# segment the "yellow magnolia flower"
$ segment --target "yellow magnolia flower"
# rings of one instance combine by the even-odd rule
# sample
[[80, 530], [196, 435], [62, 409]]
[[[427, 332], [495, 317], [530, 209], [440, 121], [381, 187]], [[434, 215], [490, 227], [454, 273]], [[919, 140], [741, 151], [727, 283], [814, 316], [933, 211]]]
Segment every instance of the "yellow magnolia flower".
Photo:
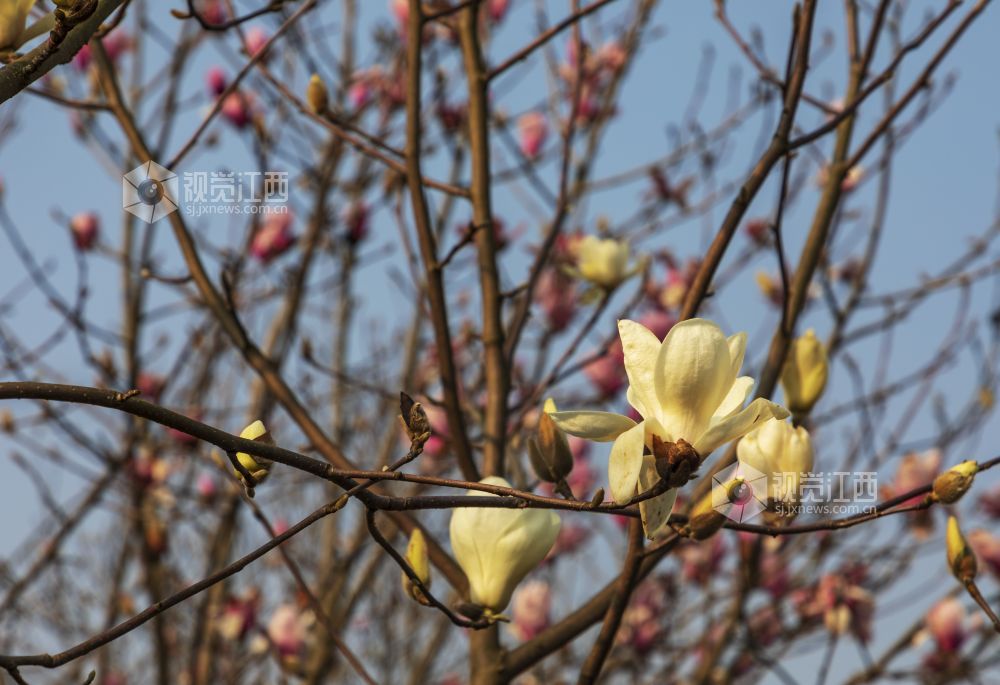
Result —
[[0, 0], [0, 50], [9, 49], [16, 49], [22, 43], [21, 36], [25, 31], [28, 15], [36, 0]]
[[[262, 482], [268, 475], [273, 462], [269, 460], [242, 452], [237, 452], [236, 457], [239, 462], [258, 483]], [[258, 420], [245, 427], [238, 437], [271, 445], [275, 444], [270, 434], [265, 427], [262, 421]]]
[[582, 238], [576, 246], [576, 267], [580, 277], [602, 288], [609, 290], [615, 288], [632, 274], [628, 271], [629, 249], [628, 241], [619, 241], [611, 238], [603, 239], [588, 235]]
[[[501, 612], [507, 606], [518, 583], [545, 558], [555, 541], [561, 525], [560, 517], [551, 510], [537, 509], [475, 508], [455, 508], [450, 521], [450, 539], [455, 558], [469, 579], [470, 601], [483, 607], [495, 614]], [[499, 486], [510, 487], [508, 482], [498, 477], [488, 477], [479, 482]], [[465, 493], [470, 496], [497, 496], [485, 492], [470, 490]]]
[[828, 357], [824, 346], [817, 338], [813, 329], [808, 329], [804, 335], [796, 339], [791, 343], [786, 363], [781, 376], [781, 384], [784, 390], [786, 404], [791, 412], [798, 415], [808, 413], [820, 397], [826, 385], [828, 376]]
[[802, 427], [794, 427], [786, 421], [772, 419], [763, 423], [760, 427], [743, 437], [737, 446], [737, 454], [739, 461], [767, 476], [768, 482], [768, 497], [776, 501], [794, 501], [798, 499], [801, 474], [812, 471], [814, 454], [809, 433]]
[[[618, 325], [624, 353], [624, 362], [629, 381], [627, 400], [644, 419], [637, 424], [627, 417], [612, 413], [589, 411], [561, 411], [550, 415], [564, 432], [595, 441], [613, 441], [609, 464], [610, 489], [616, 502], [626, 502], [636, 494], [637, 484], [646, 490], [660, 480], [654, 456], [642, 456], [646, 447], [655, 455], [671, 442], [675, 444], [674, 454], [689, 454], [692, 447], [700, 461], [719, 446], [744, 435], [771, 418], [786, 418], [789, 412], [762, 397], [743, 407], [755, 384], [752, 378], [738, 376], [744, 357], [747, 334], [741, 333], [726, 338], [716, 324], [703, 319], [692, 319], [674, 325], [662, 342], [642, 324], [622, 319]], [[646, 533], [650, 537], [668, 520], [676, 495], [676, 488], [640, 504]]]

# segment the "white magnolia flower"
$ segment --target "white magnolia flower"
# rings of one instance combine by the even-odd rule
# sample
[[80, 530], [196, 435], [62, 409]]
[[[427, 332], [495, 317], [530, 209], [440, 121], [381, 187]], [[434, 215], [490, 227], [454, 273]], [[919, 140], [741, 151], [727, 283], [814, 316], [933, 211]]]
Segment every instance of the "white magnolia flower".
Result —
[[[622, 319], [618, 324], [630, 386], [627, 395], [629, 402], [644, 419], [637, 424], [627, 417], [612, 413], [589, 411], [562, 411], [551, 415], [559, 427], [568, 433], [595, 441], [614, 441], [609, 462], [610, 491], [617, 502], [626, 502], [636, 494], [637, 484], [644, 492], [659, 480], [653, 456], [643, 456], [645, 447], [653, 451], [655, 437], [664, 444], [686, 440], [702, 459], [719, 446], [744, 435], [770, 418], [784, 418], [789, 415], [785, 409], [765, 399], [758, 399], [743, 407], [754, 386], [753, 378], [737, 376], [744, 359], [746, 335], [741, 332], [727, 339], [714, 323], [699, 318], [675, 324], [662, 342], [650, 331], [639, 323]], [[647, 535], [652, 536], [667, 520], [677, 494], [675, 489], [639, 504]]]
[[[455, 558], [469, 579], [470, 601], [498, 614], [507, 606], [518, 583], [545, 558], [555, 541], [561, 525], [560, 517], [553, 511], [541, 509], [519, 509], [467, 507], [454, 509], [450, 524], [450, 539]], [[510, 487], [508, 482], [498, 477], [486, 477], [481, 483], [505, 487]], [[466, 494], [472, 496], [497, 496], [481, 491], [469, 490]]]
[[21, 37], [25, 30], [27, 19], [30, 11], [35, 4], [35, 0], [0, 0], [0, 50], [9, 49], [16, 49], [21, 43]]
[[773, 419], [763, 423], [759, 428], [746, 435], [737, 446], [737, 455], [740, 462], [763, 473], [767, 476], [768, 497], [776, 501], [793, 501], [798, 498], [801, 475], [810, 472], [813, 467], [814, 454], [809, 434], [804, 427], [794, 427], [786, 421]]
[[602, 239], [589, 235], [581, 238], [576, 247], [576, 266], [580, 277], [596, 285], [609, 290], [616, 287], [632, 274], [628, 269], [629, 253], [629, 244], [625, 241], [619, 241], [612, 238]]

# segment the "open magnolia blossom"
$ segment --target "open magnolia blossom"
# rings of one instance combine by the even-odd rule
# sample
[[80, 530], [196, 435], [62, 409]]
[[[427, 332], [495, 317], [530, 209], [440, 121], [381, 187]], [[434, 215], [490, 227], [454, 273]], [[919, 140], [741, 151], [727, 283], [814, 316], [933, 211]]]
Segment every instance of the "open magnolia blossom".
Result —
[[[564, 411], [550, 414], [557, 425], [567, 433], [595, 441], [614, 441], [609, 460], [609, 479], [612, 496], [618, 503], [628, 502], [640, 490], [649, 490], [660, 480], [654, 456], [666, 451], [701, 460], [719, 446], [744, 435], [771, 418], [786, 418], [789, 412], [762, 397], [743, 407], [755, 384], [751, 377], [738, 377], [745, 353], [746, 333], [738, 333], [727, 339], [717, 325], [704, 319], [692, 319], [674, 325], [662, 342], [642, 324], [622, 319], [618, 325], [624, 353], [624, 362], [629, 382], [627, 400], [644, 419], [638, 423], [618, 414], [593, 411]], [[676, 488], [639, 504], [646, 533], [650, 537], [668, 520], [676, 495]], [[652, 454], [644, 456], [647, 447]]]
[[[517, 584], [544, 559], [555, 542], [561, 525], [560, 517], [551, 510], [525, 508], [520, 509], [464, 507], [454, 509], [450, 524], [450, 539], [455, 558], [469, 579], [469, 600], [494, 614], [504, 611]], [[507, 481], [498, 477], [486, 477], [481, 483], [511, 488]], [[470, 496], [498, 496], [470, 489], [466, 494]]]
[[[52, 30], [55, 26], [54, 14], [50, 12], [27, 27], [27, 20], [31, 11], [35, 4], [35, 0], [0, 0], [0, 52], [17, 49], [27, 42]], [[57, 5], [64, 6], [68, 0], [56, 0]]]
[[578, 276], [606, 290], [614, 289], [636, 271], [628, 269], [629, 253], [628, 241], [621, 241], [611, 238], [603, 239], [589, 235], [580, 239], [575, 248], [576, 254], [576, 271]]
[[787, 502], [798, 500], [801, 475], [812, 471], [814, 454], [808, 431], [802, 427], [794, 427], [787, 421], [772, 419], [765, 422], [758, 428], [746, 435], [737, 445], [737, 455], [740, 462], [767, 475], [767, 496], [775, 501]]

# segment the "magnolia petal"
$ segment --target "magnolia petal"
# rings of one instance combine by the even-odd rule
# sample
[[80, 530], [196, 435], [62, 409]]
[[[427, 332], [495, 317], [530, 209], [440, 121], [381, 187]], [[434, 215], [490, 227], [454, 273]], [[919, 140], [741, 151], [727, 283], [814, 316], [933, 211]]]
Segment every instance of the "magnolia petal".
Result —
[[[624, 355], [624, 365], [629, 381], [630, 404], [646, 418], [646, 410], [657, 406], [657, 400], [654, 384], [656, 362], [662, 342], [651, 331], [641, 324], [627, 319], [618, 320], [618, 328]], [[633, 403], [633, 398], [638, 401]]]
[[730, 416], [741, 408], [746, 400], [750, 395], [755, 384], [754, 379], [748, 376], [744, 376], [736, 379], [722, 403], [716, 410], [713, 419], [724, 418]]
[[562, 411], [548, 414], [560, 429], [569, 434], [586, 439], [599, 442], [606, 442], [614, 440], [623, 433], [637, 424], [633, 420], [625, 416], [609, 412], [589, 411]]
[[630, 406], [632, 406], [639, 415], [647, 419], [652, 418], [652, 414], [651, 410], [647, 410], [645, 405], [638, 397], [630, 385], [626, 390], [626, 399]]
[[758, 398], [744, 409], [729, 417], [713, 419], [712, 423], [702, 436], [697, 439], [693, 445], [698, 454], [705, 458], [715, 449], [719, 446], [746, 434], [764, 422], [772, 418], [783, 419], [789, 416], [788, 411], [783, 407], [763, 398]]
[[740, 332], [728, 337], [727, 343], [730, 352], [732, 375], [735, 380], [738, 376], [744, 360], [747, 341], [747, 336], [746, 332]]
[[611, 494], [616, 502], [623, 503], [627, 501], [636, 494], [636, 488], [643, 462], [645, 427], [640, 422], [621, 434], [615, 441], [612, 447], [609, 460], [608, 474]]
[[663, 425], [675, 438], [684, 438], [690, 441], [705, 432], [715, 411], [722, 402], [733, 383], [731, 353], [726, 339], [716, 324], [703, 319], [691, 319], [674, 325], [664, 340], [656, 361], [654, 376], [658, 407], [657, 417]]
[[[666, 524], [670, 517], [678, 492], [676, 488], [654, 498], [639, 503], [640, 513], [645, 535], [650, 539]], [[655, 467], [655, 459], [650, 455], [644, 456], [643, 465], [639, 479], [639, 492], [644, 492], [655, 486], [660, 479]]]

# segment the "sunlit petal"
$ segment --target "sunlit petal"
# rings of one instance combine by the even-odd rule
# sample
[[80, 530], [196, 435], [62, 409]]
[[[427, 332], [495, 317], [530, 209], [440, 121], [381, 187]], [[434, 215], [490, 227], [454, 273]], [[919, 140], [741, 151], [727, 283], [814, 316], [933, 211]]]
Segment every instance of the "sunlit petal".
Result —
[[633, 420], [622, 415], [608, 412], [588, 411], [562, 411], [548, 414], [560, 429], [569, 434], [586, 439], [598, 442], [606, 442], [614, 440], [621, 434], [636, 425]]

